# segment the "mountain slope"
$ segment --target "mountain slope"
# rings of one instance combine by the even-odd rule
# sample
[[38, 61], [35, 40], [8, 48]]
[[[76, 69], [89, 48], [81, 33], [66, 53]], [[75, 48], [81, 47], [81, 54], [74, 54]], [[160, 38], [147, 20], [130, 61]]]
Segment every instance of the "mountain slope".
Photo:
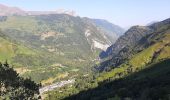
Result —
[[4, 16], [17, 15], [26, 15], [26, 12], [16, 7], [9, 7], [5, 5], [1, 4], [0, 5], [0, 16]]
[[[86, 80], [87, 83], [81, 84], [81, 82], [76, 84], [76, 86], [84, 88], [85, 89], [77, 88], [83, 92], [80, 92], [72, 93], [76, 95], [74, 95], [64, 99], [66, 99], [66, 100], [70, 99], [79, 100], [94, 99], [98, 100], [109, 99], [126, 99], [145, 100], [149, 99], [153, 100], [166, 99], [168, 100], [170, 91], [169, 90], [170, 86], [169, 82], [170, 60], [170, 26], [169, 19], [167, 19], [154, 25], [155, 29], [149, 34], [140, 39], [136, 45], [125, 51], [120, 51], [126, 54], [130, 54], [131, 57], [127, 56], [125, 58], [120, 64], [116, 66], [110, 65], [108, 65], [111, 69], [108, 71], [103, 72], [96, 76], [92, 76], [92, 78], [91, 79], [87, 78], [88, 79], [84, 78], [81, 79]], [[115, 60], [106, 62], [111, 64], [113, 64], [111, 63]], [[120, 59], [122, 59], [121, 57], [120, 55]]]
[[109, 22], [105, 20], [99, 19], [91, 19], [96, 25], [96, 26], [102, 30], [104, 32], [106, 32], [106, 36], [107, 34], [109, 38], [110, 37], [112, 43], [114, 43], [117, 39], [117, 38], [123, 34], [124, 33], [124, 29], [123, 29], [120, 27]]
[[75, 12], [70, 10], [59, 9], [55, 11], [25, 11], [17, 7], [11, 7], [1, 4], [0, 5], [0, 16], [11, 16], [15, 15], [20, 16], [35, 15], [42, 15], [57, 14], [67, 14], [73, 16], [75, 16]]
[[[6, 13], [0, 15], [0, 29], [7, 39], [3, 39], [1, 40], [0, 61], [9, 60], [10, 64], [15, 65], [16, 69], [22, 76], [27, 77], [31, 76], [34, 81], [38, 82], [42, 81], [45, 84], [49, 84], [58, 80], [63, 79], [68, 79], [70, 75], [73, 76], [78, 74], [75, 75], [75, 72], [79, 73], [86, 73], [90, 70], [90, 66], [97, 60], [99, 52], [106, 50], [107, 47], [111, 45], [112, 38], [106, 35], [106, 32], [102, 31], [96, 26], [92, 20], [87, 20], [83, 18], [76, 16], [68, 15], [70, 14], [60, 12], [60, 14], [53, 12], [28, 12], [21, 9], [21, 13], [15, 12], [15, 8], [2, 5], [0, 5]], [[9, 8], [11, 12], [8, 11]]]
[[145, 100], [149, 99], [153, 100], [166, 99], [168, 100], [169, 99], [170, 87], [170, 79], [169, 81], [170, 73], [170, 60], [168, 59], [155, 64], [153, 64], [149, 66], [145, 69], [138, 72], [132, 74], [126, 77], [120, 79], [114, 80], [116, 81], [111, 81], [100, 83], [99, 87], [89, 90], [81, 92], [77, 95], [66, 98], [64, 99], [67, 100], [91, 100], [96, 99], [94, 100], [113, 99], [117, 100], [122, 99], [126, 99]]
[[[50, 78], [48, 77], [53, 77], [55, 73], [59, 73], [58, 67], [55, 72], [53, 70], [53, 74], [48, 74], [49, 73], [57, 66], [62, 66], [60, 65], [52, 66], [55, 62], [57, 65], [57, 63], [56, 59], [58, 59], [56, 56], [48, 52], [46, 52], [42, 50], [41, 51], [37, 49], [29, 47], [30, 46], [19, 43], [17, 41], [11, 40], [7, 35], [6, 37], [5, 33], [0, 32], [0, 61], [3, 62], [7, 60], [10, 64], [14, 65], [14, 69], [22, 75], [23, 76], [28, 77], [32, 76], [30, 77], [37, 82], [39, 82], [42, 80]], [[69, 68], [65, 68], [65, 71], [71, 70]], [[65, 59], [60, 58], [64, 61]], [[45, 75], [43, 76], [42, 74], [47, 74]], [[48, 71], [45, 70], [48, 68]], [[62, 72], [61, 70], [60, 74]], [[70, 63], [69, 61], [68, 63]], [[50, 67], [47, 67], [48, 66]]]
[[94, 75], [83, 76], [76, 80], [74, 86], [70, 87], [65, 87], [62, 89], [63, 93], [58, 93], [60, 92], [55, 91], [48, 93], [51, 97], [46, 99], [60, 98], [68, 100], [80, 100], [95, 99], [99, 100], [108, 99], [127, 99], [144, 100], [149, 99], [154, 100], [165, 99], [169, 98], [168, 95], [170, 93], [169, 88], [169, 82], [170, 60], [170, 26], [169, 19], [168, 19], [158, 23], [153, 24], [154, 27], [152, 32], [146, 35], [137, 42], [135, 46], [131, 47], [130, 46], [125, 50], [121, 50], [119, 57], [121, 61], [116, 67], [113, 59], [109, 60], [103, 64], [104, 68], [109, 68], [109, 70], [98, 73], [94, 72]]
[[100, 56], [100, 58], [104, 58], [110, 56], [116, 55], [120, 50], [127, 46], [134, 46], [136, 42], [137, 42], [144, 36], [148, 34], [153, 30], [149, 28], [144, 26], [134, 26], [130, 28], [126, 33], [119, 38], [118, 39], [114, 44], [109, 47], [106, 51], [101, 53]]
[[[11, 38], [15, 40], [18, 40], [37, 48], [41, 48], [43, 47], [49, 51], [54, 52], [58, 51], [57, 52], [66, 51], [66, 52], [67, 53], [71, 52], [75, 50], [75, 48], [79, 48], [77, 50], [78, 53], [85, 54], [83, 53], [86, 49], [87, 54], [92, 53], [94, 50], [99, 49], [106, 49], [101, 46], [108, 46], [110, 42], [105, 37], [104, 39], [104, 34], [97, 30], [96, 27], [87, 22], [82, 21], [80, 18], [67, 15], [63, 15], [59, 14], [60, 15], [56, 15], [30, 16], [15, 16], [7, 17], [7, 20], [0, 23], [0, 26], [3, 32], [7, 32], [5, 33]], [[68, 48], [71, 50], [65, 51], [69, 49]], [[99, 45], [96, 44], [98, 43]]]
[[[161, 45], [160, 48], [163, 47], [161, 48], [167, 47], [164, 45], [168, 45], [169, 41], [168, 43], [169, 36], [168, 33], [169, 35], [169, 30], [170, 26], [169, 19], [165, 20], [161, 22], [156, 23], [150, 26], [147, 27], [150, 29], [152, 29], [148, 35], [145, 35], [140, 38], [140, 40], [136, 39], [139, 40], [137, 41], [135, 39], [131, 41], [136, 41], [136, 42], [129, 43], [131, 44], [129, 45], [118, 45], [116, 46], [121, 47], [120, 50], [117, 51], [119, 52], [115, 51], [112, 51], [116, 54], [111, 55], [109, 60], [107, 60], [101, 63], [100, 68], [99, 66], [99, 70], [101, 67], [101, 70], [106, 69], [108, 68], [109, 70], [109, 66], [116, 67], [123, 63], [127, 60], [133, 58], [133, 54], [134, 55], [141, 52], [142, 51], [146, 49], [148, 49], [148, 47], [152, 47], [152, 45], [154, 49], [153, 51], [157, 52], [159, 48], [157, 50], [155, 46], [154, 48], [154, 45]], [[124, 44], [128, 43], [129, 40], [125, 40]], [[159, 44], [159, 41], [163, 41], [165, 42], [160, 42]], [[121, 38], [117, 40], [119, 40], [122, 38], [120, 37]], [[116, 45], [115, 43], [114, 45]], [[115, 50], [115, 48], [113, 49]], [[116, 48], [118, 49], [120, 48]]]

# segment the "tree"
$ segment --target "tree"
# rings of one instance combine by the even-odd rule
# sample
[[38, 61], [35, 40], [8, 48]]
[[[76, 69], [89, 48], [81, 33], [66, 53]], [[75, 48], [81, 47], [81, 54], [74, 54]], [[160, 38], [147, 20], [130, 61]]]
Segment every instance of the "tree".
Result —
[[13, 68], [11, 68], [7, 62], [7, 61], [3, 64], [0, 63], [0, 99], [4, 99], [17, 100], [22, 100], [33, 99], [37, 99], [41, 98], [39, 94], [39, 90], [40, 84], [37, 84], [29, 78], [30, 79], [25, 79], [19, 76], [19, 75], [16, 71], [15, 72]]

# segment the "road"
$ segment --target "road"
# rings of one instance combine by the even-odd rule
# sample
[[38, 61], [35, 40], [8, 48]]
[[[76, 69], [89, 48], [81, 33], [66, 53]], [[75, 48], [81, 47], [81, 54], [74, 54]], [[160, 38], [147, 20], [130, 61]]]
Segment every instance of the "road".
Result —
[[69, 80], [57, 82], [47, 86], [43, 87], [39, 89], [41, 95], [42, 94], [45, 92], [54, 90], [54, 89], [62, 87], [68, 84], [71, 84], [75, 82], [75, 79], [71, 79]]

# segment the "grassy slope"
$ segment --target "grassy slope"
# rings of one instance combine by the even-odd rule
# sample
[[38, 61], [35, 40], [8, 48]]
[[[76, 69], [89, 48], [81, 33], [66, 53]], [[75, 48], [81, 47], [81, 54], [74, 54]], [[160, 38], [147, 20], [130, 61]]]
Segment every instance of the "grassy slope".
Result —
[[[0, 22], [0, 27], [8, 36], [14, 40], [21, 42], [26, 45], [28, 45], [34, 48], [38, 48], [39, 50], [44, 49], [48, 52], [49, 49], [55, 49], [56, 51], [54, 52], [56, 56], [61, 59], [68, 60], [72, 60], [71, 62], [75, 62], [71, 59], [90, 60], [92, 60], [97, 57], [100, 50], [96, 49], [92, 53], [90, 44], [87, 41], [84, 35], [84, 31], [85, 31], [87, 26], [95, 34], [91, 34], [96, 38], [97, 38], [102, 41], [107, 41], [97, 32], [99, 32], [94, 26], [90, 26], [91, 24], [87, 22], [84, 23], [80, 18], [64, 15], [47, 15], [45, 16], [13, 16], [7, 17], [6, 21], [4, 21]], [[44, 41], [40, 39], [41, 37], [40, 35], [49, 32], [56, 32], [57, 34], [56, 36], [47, 38]], [[59, 56], [64, 55], [61, 57]], [[76, 65], [77, 64], [73, 65], [76, 66]]]
[[[17, 71], [21, 72], [22, 76], [28, 77], [31, 76], [35, 82], [39, 82], [43, 80], [46, 84], [49, 78], [55, 79], [54, 82], [62, 78], [55, 78], [69, 71], [69, 76], [63, 78], [67, 78], [71, 75], [75, 75], [83, 70], [87, 70], [91, 64], [91, 60], [93, 60], [98, 54], [100, 50], [96, 50], [93, 54], [88, 43], [83, 41], [88, 41], [83, 37], [84, 33], [80, 30], [85, 27], [81, 27], [82, 24], [79, 18], [74, 18], [70, 17], [66, 18], [62, 16], [48, 16], [13, 16], [7, 17], [7, 20], [0, 22], [0, 28], [6, 35], [10, 39], [0, 39], [1, 43], [0, 54], [0, 61], [4, 62], [6, 59], [10, 62], [15, 66]], [[58, 33], [65, 34], [59, 38], [57, 35], [55, 38], [49, 37], [45, 41], [39, 40], [39, 35], [45, 32], [51, 32], [55, 31]], [[48, 49], [51, 48], [57, 48], [55, 52], [49, 52]], [[42, 49], [42, 43], [45, 46]], [[78, 70], [78, 72], [73, 71], [71, 70]], [[61, 51], [64, 55], [60, 54]], [[98, 38], [103, 38], [99, 36]], [[68, 19], [68, 23], [66, 19]], [[75, 45], [71, 45], [74, 43]], [[16, 41], [17, 43], [13, 42]], [[75, 44], [77, 43], [80, 45]]]
[[15, 16], [10, 16], [12, 17], [7, 17], [7, 20], [5, 21], [0, 23], [1, 30], [2, 29], [10, 29], [23, 30], [21, 31], [25, 30], [23, 31], [30, 33], [35, 32], [37, 27], [38, 27], [38, 25], [36, 21], [37, 20], [32, 19], [35, 18], [30, 16], [30, 17]]
[[9, 60], [7, 61], [12, 62], [13, 59], [12, 58], [19, 54], [28, 55], [35, 55], [36, 53], [34, 51], [27, 47], [13, 43], [6, 39], [0, 37], [0, 61], [4, 61]]
[[[13, 65], [16, 70], [22, 74], [20, 75], [27, 77], [27, 76], [31, 76], [33, 80], [37, 81], [35, 82], [39, 82], [42, 80], [46, 80], [50, 77], [57, 77], [55, 76], [59, 74], [57, 73], [66, 73], [64, 72], [72, 69], [66, 67], [65, 68], [61, 66], [60, 68], [59, 65], [52, 66], [52, 64], [55, 64], [55, 60], [56, 58], [51, 55], [50, 54], [39, 51], [38, 51], [35, 49], [34, 49], [27, 47], [24, 45], [16, 43], [15, 42], [10, 40], [6, 37], [0, 37], [0, 62], [5, 62], [7, 59], [9, 63]], [[47, 70], [48, 68], [48, 72]], [[48, 55], [45, 55], [46, 54]], [[48, 66], [50, 67], [47, 67]]]

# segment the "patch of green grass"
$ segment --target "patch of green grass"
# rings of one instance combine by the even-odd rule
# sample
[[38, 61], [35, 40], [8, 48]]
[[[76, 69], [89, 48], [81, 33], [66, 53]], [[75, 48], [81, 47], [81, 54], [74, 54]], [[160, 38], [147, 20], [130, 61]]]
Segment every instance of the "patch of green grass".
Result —
[[3, 29], [12, 29], [23, 30], [27, 32], [32, 32], [30, 33], [35, 32], [37, 31], [37, 29], [38, 25], [36, 21], [37, 20], [32, 19], [34, 18], [30, 16], [29, 17], [19, 16], [10, 16], [12, 17], [8, 17], [7, 20], [8, 21], [2, 22], [0, 23], [0, 27]]
[[6, 60], [12, 61], [11, 60], [11, 58], [15, 56], [13, 49], [12, 43], [9, 43], [11, 42], [4, 40], [6, 39], [0, 38], [0, 61], [3, 62]]

